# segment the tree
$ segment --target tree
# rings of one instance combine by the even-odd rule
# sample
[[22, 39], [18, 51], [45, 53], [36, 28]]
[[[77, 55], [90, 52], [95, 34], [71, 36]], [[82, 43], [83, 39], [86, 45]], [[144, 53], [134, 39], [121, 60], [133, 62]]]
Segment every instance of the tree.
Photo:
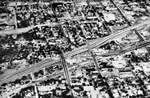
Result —
[[34, 76], [37, 77], [38, 75], [37, 71], [36, 73], [35, 71]]
[[17, 79], [14, 81], [17, 85], [17, 83], [21, 83], [21, 80], [19, 79]]
[[44, 75], [44, 74], [43, 70], [41, 70], [37, 73], [43, 75]]
[[26, 80], [27, 78], [27, 76], [23, 76], [22, 79], [22, 80]]
[[128, 5], [128, 3], [129, 5], [128, 0], [123, 0], [124, 3]]
[[0, 86], [6, 86], [7, 84], [8, 83], [4, 83]]
[[128, 0], [123, 0], [123, 1], [127, 6], [131, 8], [129, 4]]

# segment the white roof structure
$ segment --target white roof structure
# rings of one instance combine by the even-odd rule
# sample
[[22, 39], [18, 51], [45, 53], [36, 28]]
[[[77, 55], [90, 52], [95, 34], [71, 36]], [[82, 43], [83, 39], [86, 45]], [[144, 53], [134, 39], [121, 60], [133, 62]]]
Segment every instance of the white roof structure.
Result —
[[148, 31], [141, 31], [141, 33], [145, 36], [149, 36], [150, 34]]
[[143, 54], [147, 53], [147, 50], [144, 48], [139, 48], [141, 49], [134, 50], [134, 52], [136, 55]]
[[80, 6], [85, 5], [86, 5], [88, 4], [84, 1], [82, 1], [76, 5], [82, 5]]
[[56, 88], [54, 87], [56, 86], [39, 86], [38, 89], [40, 91], [49, 91]]
[[112, 72], [108, 71], [108, 69], [105, 69], [101, 72], [102, 76], [107, 77], [118, 76], [119, 72], [118, 69], [114, 69], [116, 68], [112, 69]]
[[150, 72], [150, 62], [143, 62], [145, 63], [140, 63], [141, 67], [142, 66], [145, 73], [145, 74], [149, 74]]
[[150, 85], [147, 85], [147, 89], [150, 90]]
[[109, 14], [111, 13], [107, 14], [105, 12], [104, 17], [107, 22], [108, 22], [112, 20], [115, 20], [116, 19], [114, 14]]
[[120, 73], [119, 74], [119, 75], [121, 78], [132, 77], [134, 76], [132, 72], [122, 72]]
[[116, 68], [125, 68], [126, 63], [125, 60], [120, 60], [118, 61], [112, 61], [113, 66]]
[[72, 65], [73, 63], [77, 63], [77, 60], [75, 59], [66, 59], [66, 61]]

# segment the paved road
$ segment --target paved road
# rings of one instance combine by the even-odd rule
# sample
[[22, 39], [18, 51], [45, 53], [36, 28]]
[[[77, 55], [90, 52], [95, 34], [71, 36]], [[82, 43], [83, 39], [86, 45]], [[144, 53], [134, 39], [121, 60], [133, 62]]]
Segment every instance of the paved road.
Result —
[[[35, 72], [47, 66], [58, 64], [60, 64], [60, 63], [59, 59], [58, 61], [52, 61], [48, 59], [46, 60], [41, 62], [29, 68], [27, 68], [17, 71], [14, 73], [7, 73], [0, 76], [0, 80], [1, 78], [0, 83], [2, 83], [4, 81], [10, 80], [21, 77], [26, 74], [28, 74], [32, 72]], [[119, 36], [125, 35], [129, 33], [130, 30], [135, 29], [139, 27], [150, 23], [150, 19], [147, 19], [147, 20], [141, 23], [130, 27], [120, 31], [116, 33], [110, 35], [104, 38], [101, 38], [97, 39], [94, 41], [90, 43], [89, 43], [92, 49], [93, 48], [94, 48], [104, 44], [113, 39], [117, 38]], [[87, 45], [83, 46], [70, 52], [66, 53], [65, 52], [65, 57], [77, 55], [76, 54], [84, 53], [82, 52], [87, 52], [88, 50], [87, 46], [85, 46]]]
[[[64, 71], [62, 70], [60, 71], [58, 71], [54, 73], [49, 75], [45, 75], [44, 78], [41, 78], [37, 80], [35, 80], [32, 82], [37, 81], [42, 81], [49, 78], [54, 78], [58, 76], [64, 75]], [[76, 68], [80, 68], [84, 66], [87, 66], [87, 64], [90, 64], [90, 61], [88, 60], [81, 63], [67, 66], [69, 67], [68, 68], [69, 72]]]
[[[103, 54], [101, 55], [97, 55], [100, 56], [109, 56], [121, 54], [134, 50], [140, 48], [145, 47], [149, 45], [150, 45], [150, 40], [146, 40], [148, 41], [144, 41], [137, 44], [133, 46], [125, 48], [124, 50], [119, 50], [115, 52]], [[74, 68], [78, 68], [86, 65], [90, 63], [91, 62], [86, 61], [84, 62], [81, 63], [83, 64], [76, 64], [72, 66], [73, 65], [70, 65], [68, 66], [69, 70], [70, 71], [74, 69]], [[53, 78], [58, 76], [63, 75], [63, 70], [58, 72], [57, 72], [50, 75], [46, 75], [45, 78], [41, 78], [36, 81], [41, 81], [47, 77], [49, 77]], [[0, 84], [5, 83], [5, 81], [1, 82]], [[7, 82], [8, 82], [8, 81], [6, 78]], [[18, 78], [17, 76], [16, 78]]]
[[[112, 34], [108, 36], [103, 38], [99, 38], [94, 41], [90, 43], [89, 43], [92, 49], [93, 48], [94, 48], [104, 44], [107, 43], [107, 42], [112, 40], [113, 39], [117, 38], [118, 36], [122, 36], [128, 34], [130, 30], [136, 29], [137, 27], [137, 29], [142, 26], [147, 24], [147, 26], [150, 22], [150, 18], [146, 20], [139, 24], [129, 27], [125, 29]], [[67, 53], [66, 52], [65, 57], [68, 56], [74, 56], [74, 55], [88, 51], [88, 50], [87, 46], [83, 46], [79, 48], [72, 51], [73, 52]]]
[[59, 23], [47, 23], [45, 24], [37, 25], [24, 28], [20, 28], [12, 30], [8, 30], [0, 31], [0, 35], [4, 36], [4, 35], [8, 34], [6, 35], [15, 34], [20, 34], [26, 32], [27, 32], [32, 29], [36, 27], [47, 26], [54, 26], [58, 24]]
[[[144, 41], [137, 44], [133, 46], [128, 47], [123, 50], [119, 50], [115, 52], [103, 54], [99, 56], [108, 56], [122, 54], [133, 50], [148, 46], [149, 44], [150, 46], [150, 40], [146, 40], [148, 41]], [[78, 68], [84, 66], [85, 66], [91, 62], [89, 61], [84, 61], [86, 62], [82, 62], [82, 64], [71, 65], [67, 67], [69, 67], [69, 71], [73, 70], [74, 68]], [[53, 78], [59, 76], [63, 74], [63, 70], [61, 71], [60, 71], [50, 75], [46, 75], [49, 77]], [[39, 80], [42, 81], [42, 78]]]
[[143, 41], [137, 44], [126, 48], [122, 50], [118, 50], [113, 52], [105, 53], [101, 55], [97, 55], [100, 56], [107, 56], [118, 55], [123, 54], [127, 52], [129, 52], [133, 50], [139, 49], [143, 47], [146, 47], [150, 45], [150, 40], [145, 40], [147, 41]]
[[[135, 49], [145, 47], [149, 45], [150, 45], [150, 40], [146, 40], [148, 41], [144, 41], [137, 44], [133, 46], [125, 48], [124, 50], [120, 50], [112, 53], [107, 53], [107, 56], [113, 55], [117, 55], [121, 53], [121, 54], [127, 52], [131, 51]], [[54, 74], [44, 76], [44, 78], [41, 78], [37, 80], [33, 81], [34, 82], [42, 81], [48, 78], [55, 78], [55, 77], [63, 75], [63, 70], [60, 71], [55, 73], [52, 73]], [[68, 66], [69, 68], [68, 67], [69, 71], [70, 71], [74, 69], [75, 68], [80, 68], [84, 66], [85, 66], [90, 63], [90, 61], [86, 61], [79, 64], [71, 65]], [[0, 85], [3, 83], [5, 83], [5, 81], [4, 81], [0, 83]], [[106, 55], [105, 53], [104, 55], [100, 55], [102, 56]], [[9, 95], [12, 94], [11, 92]]]
[[[18, 93], [16, 92], [19, 91], [23, 88], [27, 87], [31, 85], [35, 85], [37, 81], [38, 82], [39, 82], [49, 78], [50, 76], [50, 78], [54, 78], [58, 76], [60, 76], [64, 74], [63, 70], [60, 71], [55, 73], [54, 73], [50, 75], [45, 75], [44, 78], [41, 78], [37, 80], [35, 80], [28, 84], [23, 86], [22, 85], [20, 89], [20, 87], [16, 89], [11, 92], [10, 92], [5, 96], [8, 96], [14, 93]], [[69, 71], [71, 71], [75, 68], [80, 68], [90, 63], [88, 62], [90, 61], [87, 61], [83, 62], [77, 65], [69, 66], [68, 70], [69, 68]], [[0, 85], [2, 84], [1, 82]], [[4, 81], [3, 83], [5, 83]], [[80, 65], [80, 66], [79, 67], [79, 65]], [[7, 82], [8, 82], [8, 81], [7, 80]]]

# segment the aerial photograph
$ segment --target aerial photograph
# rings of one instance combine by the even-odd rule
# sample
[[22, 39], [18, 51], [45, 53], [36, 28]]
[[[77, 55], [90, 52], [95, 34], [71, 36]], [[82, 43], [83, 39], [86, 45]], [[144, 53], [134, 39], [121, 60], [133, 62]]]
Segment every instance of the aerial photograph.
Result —
[[150, 0], [0, 0], [0, 98], [150, 98]]

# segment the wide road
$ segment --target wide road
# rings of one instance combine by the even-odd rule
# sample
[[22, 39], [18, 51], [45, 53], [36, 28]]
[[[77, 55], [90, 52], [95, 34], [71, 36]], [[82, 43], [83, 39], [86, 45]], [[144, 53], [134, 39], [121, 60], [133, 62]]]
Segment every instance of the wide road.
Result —
[[[12, 80], [13, 81], [14, 79], [22, 77], [24, 75], [28, 74], [32, 72], [35, 72], [47, 66], [58, 64], [60, 64], [60, 60], [56, 61], [52, 61], [48, 59], [46, 60], [34, 65], [31, 67], [16, 71], [17, 72], [11, 73], [5, 73], [0, 76], [0, 80], [1, 78], [0, 83], [3, 83], [1, 82], [5, 83], [2, 81]], [[118, 32], [112, 34], [104, 38], [99, 38], [94, 41], [90, 43], [89, 43], [91, 48], [94, 48], [104, 44], [113, 39], [117, 38], [118, 36], [122, 36], [128, 34], [130, 31], [131, 30], [138, 28], [144, 25], [148, 25], [150, 23], [150, 19], [148, 19], [144, 21], [143, 22], [133, 26], [127, 28]], [[85, 46], [87, 45], [83, 46], [72, 51], [67, 53], [65, 53], [65, 57], [77, 55], [76, 54], [84, 53], [82, 52], [87, 52], [88, 50], [87, 46]]]
[[147, 41], [143, 41], [132, 46], [126, 48], [122, 50], [119, 50], [111, 52], [105, 53], [101, 55], [96, 55], [99, 56], [107, 56], [118, 55], [126, 53], [131, 51], [145, 47], [145, 48], [150, 45], [150, 40], [145, 40]]
[[42, 24], [33, 26], [25, 27], [26, 28], [21, 28], [10, 30], [6, 30], [0, 31], [0, 35], [4, 36], [5, 35], [18, 34], [25, 33], [32, 29], [36, 27], [47, 26], [52, 26], [52, 27], [56, 25], [58, 25], [58, 23], [45, 23], [47, 24]]
[[[114, 55], [123, 54], [127, 52], [133, 51], [133, 50], [148, 46], [149, 44], [150, 46], [150, 40], [146, 40], [148, 41], [144, 41], [132, 46], [128, 47], [123, 50], [119, 50], [115, 52], [102, 54], [103, 55], [97, 55], [100, 56], [110, 56]], [[46, 79], [47, 78], [55, 78], [55, 77], [63, 75], [63, 70], [59, 71], [58, 71], [54, 73], [49, 75], [45, 75], [45, 76], [38, 79], [39, 80], [34, 80], [34, 82], [38, 81], [42, 81]], [[89, 61], [85, 61], [83, 62], [78, 64], [70, 65], [68, 67], [69, 71], [70, 71], [76, 68], [80, 68], [84, 66], [88, 66], [86, 65], [92, 63]], [[5, 79], [7, 80], [2, 81], [0, 84], [1, 86], [1, 84], [12, 80]]]
[[[145, 47], [150, 45], [150, 40], [146, 40], [148, 41], [144, 41], [132, 46], [126, 48], [122, 50], [119, 50], [115, 52], [103, 54], [101, 55], [97, 55], [100, 56], [110, 56], [114, 55], [123, 54], [127, 52], [133, 51], [133, 50]], [[68, 66], [69, 70], [70, 71], [74, 69], [75, 68], [80, 68], [87, 65], [88, 64], [92, 62], [89, 61], [85, 61], [79, 64], [71, 65]], [[45, 76], [48, 77], [53, 78], [59, 76], [63, 74], [63, 70], [58, 72], [57, 72], [53, 74]], [[43, 81], [42, 77], [41, 79], [38, 79], [38, 81], [41, 80], [39, 81]]]
[[[124, 36], [128, 34], [128, 32], [129, 34], [131, 30], [140, 28], [141, 27], [147, 25], [149, 25], [150, 21], [150, 18], [146, 20], [141, 23], [134, 25], [123, 30], [121, 30], [108, 36], [103, 38], [99, 38], [94, 41], [89, 43], [91, 48], [94, 48], [104, 44], [112, 40], [113, 39], [117, 38], [119, 36]], [[83, 46], [74, 50], [70, 52], [65, 54], [65, 57], [70, 56], [68, 57], [73, 56], [77, 54], [81, 54], [80, 53], [88, 51], [88, 49], [86, 45], [84, 46]]]

